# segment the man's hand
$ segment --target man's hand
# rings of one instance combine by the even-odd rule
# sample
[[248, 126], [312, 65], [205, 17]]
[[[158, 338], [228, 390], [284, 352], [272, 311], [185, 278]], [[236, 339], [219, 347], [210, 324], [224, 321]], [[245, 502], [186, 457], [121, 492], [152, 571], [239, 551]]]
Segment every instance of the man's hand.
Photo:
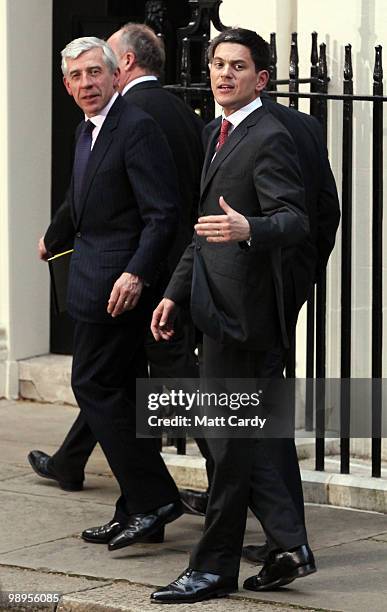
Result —
[[47, 260], [51, 255], [47, 250], [44, 242], [44, 238], [42, 237], [41, 237], [38, 243], [38, 254], [40, 259], [44, 261], [48, 261]]
[[164, 298], [154, 311], [151, 323], [151, 330], [156, 342], [162, 339], [166, 340], [170, 340], [174, 333], [173, 325], [177, 314], [177, 308], [175, 302], [167, 298]]
[[211, 215], [199, 218], [198, 222], [195, 226], [195, 230], [198, 235], [206, 237], [207, 242], [219, 243], [238, 242], [245, 241], [250, 238], [250, 226], [246, 218], [228, 205], [222, 195], [219, 199], [219, 204], [226, 215]]
[[129, 273], [124, 272], [117, 280], [114, 285], [108, 301], [107, 311], [113, 318], [125, 312], [134, 308], [138, 302], [143, 288], [143, 281], [139, 276]]

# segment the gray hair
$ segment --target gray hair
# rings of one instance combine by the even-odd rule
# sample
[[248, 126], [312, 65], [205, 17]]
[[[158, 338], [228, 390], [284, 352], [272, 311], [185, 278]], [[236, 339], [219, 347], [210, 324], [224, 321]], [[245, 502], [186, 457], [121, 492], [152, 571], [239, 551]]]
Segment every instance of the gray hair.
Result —
[[118, 66], [116, 57], [113, 51], [106, 41], [95, 37], [83, 37], [75, 39], [69, 43], [67, 45], [61, 52], [62, 59], [61, 66], [63, 75], [66, 76], [68, 70], [67, 63], [67, 59], [75, 59], [81, 54], [94, 48], [101, 48], [103, 53], [103, 59], [105, 64], [112, 74]]
[[150, 27], [144, 24], [128, 23], [119, 30], [120, 34], [118, 42], [119, 47], [122, 53], [124, 53], [130, 50], [135, 54], [137, 65], [142, 68], [148, 73], [160, 76], [163, 70], [165, 61], [165, 51], [163, 42]]

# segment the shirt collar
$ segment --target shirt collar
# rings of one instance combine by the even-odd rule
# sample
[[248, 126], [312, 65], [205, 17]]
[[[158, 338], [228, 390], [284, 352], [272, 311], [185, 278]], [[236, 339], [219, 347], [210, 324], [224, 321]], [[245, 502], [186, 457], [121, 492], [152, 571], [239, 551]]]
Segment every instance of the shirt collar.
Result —
[[227, 119], [232, 125], [229, 132], [236, 128], [246, 117], [254, 111], [262, 106], [262, 102], [259, 96], [253, 100], [253, 101], [226, 117], [222, 111], [222, 120]]
[[85, 115], [85, 121], [86, 121], [90, 120], [96, 127], [101, 128], [102, 125], [107, 115], [115, 101], [119, 95], [119, 93], [115, 92], [107, 105], [102, 109], [98, 115], [91, 117], [90, 118]]
[[126, 84], [122, 92], [122, 95], [125, 95], [126, 92], [133, 87], [139, 83], [143, 82], [152, 81], [156, 81], [158, 80], [156, 76], [152, 75], [145, 75], [132, 80], [132, 81]]

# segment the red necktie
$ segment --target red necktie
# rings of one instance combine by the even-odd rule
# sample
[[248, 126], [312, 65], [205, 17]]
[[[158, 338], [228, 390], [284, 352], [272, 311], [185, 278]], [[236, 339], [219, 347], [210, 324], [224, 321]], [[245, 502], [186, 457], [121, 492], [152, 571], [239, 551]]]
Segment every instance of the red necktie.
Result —
[[219, 136], [218, 141], [216, 145], [216, 152], [218, 152], [225, 142], [228, 136], [228, 133], [230, 128], [232, 124], [226, 119], [223, 119], [222, 122]]

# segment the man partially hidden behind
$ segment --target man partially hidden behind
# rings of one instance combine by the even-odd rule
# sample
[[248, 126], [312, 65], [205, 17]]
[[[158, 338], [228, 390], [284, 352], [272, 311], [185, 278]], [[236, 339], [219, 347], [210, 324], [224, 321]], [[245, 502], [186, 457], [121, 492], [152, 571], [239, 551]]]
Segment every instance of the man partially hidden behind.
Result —
[[[269, 45], [253, 31], [237, 28], [223, 31], [209, 46], [211, 86], [215, 99], [223, 109], [222, 122], [210, 137], [202, 175], [198, 222], [195, 227], [196, 236], [185, 252], [153, 316], [152, 331], [157, 340], [171, 338], [178, 305], [190, 301], [193, 320], [203, 333], [203, 371], [206, 378], [281, 378], [285, 352], [289, 344], [287, 330], [293, 326], [303, 300], [293, 300], [284, 295], [283, 254], [287, 253], [292, 262], [292, 250], [312, 243], [303, 174], [295, 143], [288, 130], [261, 102], [260, 95], [268, 82]], [[159, 603], [193, 602], [224, 595], [237, 589], [240, 559], [248, 504], [252, 504], [270, 543], [271, 551], [260, 573], [245, 581], [244, 587], [255, 591], [275, 589], [316, 571], [313, 555], [309, 547], [303, 516], [301, 482], [294, 482], [294, 490], [288, 490], [289, 472], [299, 480], [299, 473], [293, 440], [248, 439], [212, 439], [207, 439], [214, 464], [214, 469], [203, 536], [191, 554], [189, 567], [175, 581], [153, 593], [152, 600]], [[305, 249], [313, 259], [310, 267], [315, 268], [314, 250]], [[312, 273], [307, 283], [314, 283]]]
[[67, 91], [84, 113], [86, 119], [78, 126], [73, 172], [66, 198], [39, 244], [41, 259], [60, 252], [72, 240], [75, 245], [71, 260], [67, 301], [69, 314], [75, 321], [74, 346], [72, 370], [72, 387], [83, 416], [94, 437], [98, 440], [121, 489], [114, 518], [99, 530], [110, 532], [115, 522], [127, 529], [127, 539], [133, 543], [148, 538], [159, 539], [165, 524], [175, 520], [182, 512], [178, 491], [153, 441], [135, 438], [135, 376], [147, 376], [147, 366], [144, 351], [144, 340], [152, 302], [152, 287], [157, 281], [160, 263], [167, 255], [177, 224], [179, 202], [175, 168], [169, 147], [160, 129], [150, 116], [122, 99], [116, 91], [119, 79], [116, 57], [107, 43], [93, 36], [73, 40], [62, 52], [62, 70]]

